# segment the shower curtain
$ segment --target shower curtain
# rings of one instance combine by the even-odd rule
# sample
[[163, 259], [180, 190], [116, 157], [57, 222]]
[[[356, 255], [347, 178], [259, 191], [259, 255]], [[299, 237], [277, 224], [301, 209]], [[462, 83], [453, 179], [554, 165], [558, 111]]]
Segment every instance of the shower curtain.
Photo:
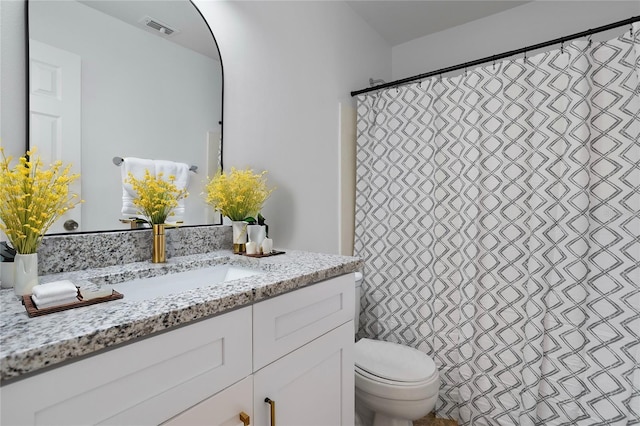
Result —
[[358, 96], [356, 230], [355, 253], [365, 260], [363, 305], [358, 336], [402, 343], [420, 349], [434, 358], [442, 379], [436, 415], [456, 419], [463, 425], [640, 425], [640, 27], [637, 23], [618, 38], [603, 42], [577, 41], [535, 56], [505, 61], [466, 71], [463, 76], [432, 78], [413, 84]]

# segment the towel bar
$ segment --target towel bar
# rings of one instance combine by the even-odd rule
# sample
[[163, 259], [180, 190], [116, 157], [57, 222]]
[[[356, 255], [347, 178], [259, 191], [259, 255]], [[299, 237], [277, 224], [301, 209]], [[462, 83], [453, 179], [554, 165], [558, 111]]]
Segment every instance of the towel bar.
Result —
[[[124, 161], [125, 160], [121, 157], [113, 157], [112, 161], [116, 166], [120, 166]], [[198, 166], [192, 165], [189, 167], [189, 171], [191, 171], [195, 173], [197, 173]]]

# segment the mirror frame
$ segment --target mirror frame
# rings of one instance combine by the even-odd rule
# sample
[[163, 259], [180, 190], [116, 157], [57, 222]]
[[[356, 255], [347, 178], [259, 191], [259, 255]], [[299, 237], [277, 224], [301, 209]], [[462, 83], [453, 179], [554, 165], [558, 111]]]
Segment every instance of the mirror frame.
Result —
[[[29, 38], [30, 33], [29, 26], [29, 6], [30, 0], [24, 0], [24, 7], [25, 49], [25, 70], [26, 74], [25, 83], [25, 122], [26, 126], [25, 141], [25, 153], [29, 151], [30, 147], [30, 62], [29, 57], [30, 53]], [[183, 0], [189, 2], [201, 18], [207, 27], [218, 52], [220, 61], [221, 77], [221, 102], [220, 119], [219, 123], [220, 127], [220, 152], [219, 165], [221, 170], [224, 170], [223, 159], [224, 155], [224, 66], [222, 56], [219, 45], [211, 28], [201, 11], [192, 0]], [[145, 230], [145, 228], [137, 229], [118, 229], [91, 231], [85, 231], [58, 233], [48, 233], [43, 236], [97, 234], [111, 232], [127, 232]], [[219, 225], [223, 225], [222, 218], [219, 223], [192, 225], [185, 225], [179, 226], [183, 228]]]

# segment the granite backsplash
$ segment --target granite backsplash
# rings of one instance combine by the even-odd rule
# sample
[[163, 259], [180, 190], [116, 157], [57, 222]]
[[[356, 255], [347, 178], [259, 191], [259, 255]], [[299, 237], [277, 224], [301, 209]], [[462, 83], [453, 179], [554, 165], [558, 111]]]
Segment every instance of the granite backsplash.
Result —
[[[45, 236], [41, 246], [38, 250], [39, 275], [43, 275], [104, 267], [135, 262], [139, 262], [151, 259], [152, 244], [153, 238], [151, 229], [118, 231], [84, 234], [66, 234]], [[167, 258], [211, 252], [216, 250], [232, 248], [232, 230], [230, 226], [218, 225], [207, 225], [166, 229], [166, 248]]]

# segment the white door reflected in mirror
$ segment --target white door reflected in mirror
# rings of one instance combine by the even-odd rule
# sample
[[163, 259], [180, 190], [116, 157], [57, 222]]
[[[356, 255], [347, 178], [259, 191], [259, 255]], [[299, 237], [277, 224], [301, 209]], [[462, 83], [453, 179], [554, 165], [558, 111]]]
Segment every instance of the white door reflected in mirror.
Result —
[[[81, 57], [75, 54], [31, 39], [29, 44], [30, 58], [30, 149], [37, 147], [36, 155], [41, 157], [44, 167], [60, 159], [64, 164], [72, 164], [71, 173], [81, 173]], [[77, 204], [75, 208], [68, 211], [51, 226], [48, 233], [62, 233], [72, 231], [82, 231], [81, 227], [66, 230], [64, 224], [69, 221], [81, 224], [82, 204]], [[70, 191], [82, 197], [80, 178], [70, 185]]]

